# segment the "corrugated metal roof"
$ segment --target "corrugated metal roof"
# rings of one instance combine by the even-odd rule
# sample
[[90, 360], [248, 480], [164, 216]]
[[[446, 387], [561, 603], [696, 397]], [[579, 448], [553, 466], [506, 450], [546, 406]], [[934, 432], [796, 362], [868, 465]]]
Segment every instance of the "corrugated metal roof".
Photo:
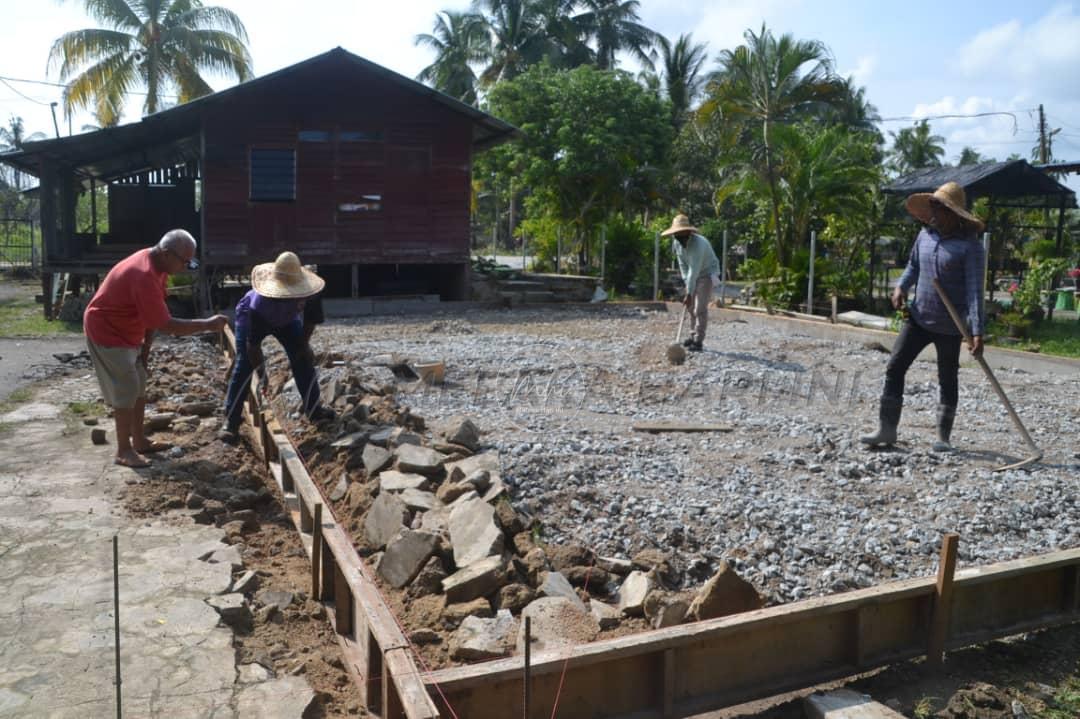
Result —
[[223, 90], [145, 117], [137, 122], [78, 135], [26, 143], [22, 150], [0, 154], [0, 160], [30, 174], [36, 174], [38, 161], [50, 159], [80, 168], [82, 173], [101, 179], [109, 179], [147, 169], [181, 163], [198, 158], [203, 113], [209, 108], [239, 96], [262, 91], [277, 81], [300, 71], [324, 65], [356, 68], [376, 74], [410, 91], [422, 94], [458, 113], [465, 115], [473, 121], [473, 147], [479, 150], [498, 144], [520, 134], [520, 130], [480, 110], [338, 47], [296, 64]]
[[1048, 197], [1065, 198], [1067, 207], [1077, 207], [1075, 193], [1070, 189], [1023, 160], [984, 163], [973, 165], [923, 168], [896, 179], [884, 188], [885, 193], [900, 195], [933, 191], [947, 182], [956, 182], [964, 188], [969, 201], [982, 197], [1012, 198], [1033, 197]]

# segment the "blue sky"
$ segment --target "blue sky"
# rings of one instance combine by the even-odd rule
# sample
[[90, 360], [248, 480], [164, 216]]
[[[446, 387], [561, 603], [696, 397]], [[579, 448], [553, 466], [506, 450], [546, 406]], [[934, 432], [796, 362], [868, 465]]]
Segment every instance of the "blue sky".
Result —
[[[947, 160], [954, 161], [965, 144], [1000, 160], [1015, 152], [1027, 158], [1037, 138], [1035, 108], [1043, 102], [1051, 128], [1061, 128], [1053, 147], [1057, 159], [1080, 161], [1080, 5], [1069, 2], [944, 1], [910, 0], [905, 4], [843, 0], [641, 0], [642, 21], [671, 38], [690, 31], [696, 41], [709, 43], [710, 64], [720, 50], [738, 45], [745, 29], [767, 24], [775, 32], [789, 32], [799, 38], [821, 40], [832, 49], [838, 71], [855, 77], [884, 118], [1010, 111], [1013, 116], [931, 120], [933, 131], [947, 139]], [[264, 0], [207, 0], [236, 11], [248, 27], [257, 75], [273, 71], [338, 45], [411, 77], [432, 59], [431, 52], [413, 45], [414, 35], [429, 31], [438, 9], [464, 9], [468, 3], [457, 0], [305, 0], [300, 10], [271, 12]], [[17, 0], [0, 0], [0, 9], [19, 7], [20, 20], [0, 26], [0, 77], [57, 81], [56, 72], [45, 73], [51, 42], [63, 32], [93, 26], [78, 0], [35, 0], [33, 10]], [[29, 131], [54, 132], [48, 102], [59, 100], [61, 88], [14, 82], [0, 85], [0, 118], [22, 115]], [[882, 123], [885, 132], [911, 124], [906, 120]], [[92, 118], [78, 114], [71, 122], [75, 132]], [[125, 120], [133, 120], [139, 105], [133, 102]], [[219, 89], [227, 83], [213, 78], [210, 83]], [[1069, 184], [1080, 187], [1080, 178], [1074, 175]], [[2, 16], [12, 18], [17, 13], [11, 9]]]

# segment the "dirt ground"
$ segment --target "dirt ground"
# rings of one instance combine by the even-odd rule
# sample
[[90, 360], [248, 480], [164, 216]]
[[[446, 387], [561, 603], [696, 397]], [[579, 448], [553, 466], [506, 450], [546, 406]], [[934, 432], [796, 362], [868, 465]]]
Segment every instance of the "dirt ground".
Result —
[[[255, 661], [279, 673], [303, 673], [319, 695], [318, 717], [361, 716], [357, 691], [345, 671], [323, 608], [306, 596], [311, 578], [307, 558], [274, 485], [248, 447], [233, 448], [213, 439], [221, 419], [216, 407], [209, 417], [185, 421], [154, 437], [177, 446], [143, 474], [149, 480], [128, 486], [125, 502], [135, 517], [169, 512], [196, 517], [196, 521], [239, 521], [230, 534], [241, 547], [245, 565], [259, 575], [259, 589], [291, 592], [295, 600], [277, 613], [255, 601], [256, 618], [250, 631], [237, 634], [238, 663]], [[559, 418], [559, 429], [571, 437], [587, 436], [581, 425], [622, 427], [631, 419], [619, 410], [644, 378], [627, 374], [616, 360], [597, 352], [594, 344], [641, 326], [636, 319], [622, 324], [574, 317], [572, 321], [538, 322], [535, 316], [500, 313], [493, 317], [452, 316], [429, 321], [383, 319], [325, 327], [316, 337], [317, 351], [364, 355], [400, 349], [415, 355], [448, 357], [451, 370], [470, 361], [512, 363], [516, 355], [511, 346], [524, 335], [557, 353], [578, 342], [581, 346], [572, 359], [594, 368], [606, 383], [603, 410], [582, 412], [572, 402], [536, 413]], [[1062, 719], [1071, 714], [1053, 713], [1064, 694], [1060, 688], [1080, 675], [1080, 629], [1074, 626], [1019, 637], [951, 654], [942, 677], [925, 677], [918, 663], [905, 663], [861, 679], [851, 686], [891, 705], [907, 716], [938, 716], [948, 719], [999, 719], [1026, 715]], [[205, 400], [220, 404], [228, 368], [215, 347], [199, 340], [163, 341], [155, 351], [151, 396], [154, 411], [173, 411], [182, 404]], [[453, 394], [434, 397], [411, 384], [401, 385], [400, 401], [430, 421], [459, 410], [470, 410], [486, 430], [485, 443], [512, 457], [518, 446], [551, 440], [548, 428], [527, 411], [508, 416], [488, 406], [469, 405]], [[770, 452], [807, 451], [805, 441], [792, 438], [764, 442], [768, 427], [719, 448], [690, 443], [676, 444], [676, 449], [702, 462], [742, 462], [778, 471], [777, 465], [761, 459]], [[678, 393], [681, 379], [662, 359], [670, 323], [652, 319], [645, 336], [616, 351], [650, 374], [644, 379], [660, 395]], [[316, 468], [315, 478], [327, 492], [346, 467], [318, 454], [330, 437], [300, 422], [291, 425], [294, 440]], [[383, 587], [389, 602], [411, 634], [430, 625], [438, 609]], [[779, 347], [763, 337], [755, 358], [781, 367], [797, 362], [800, 354], [821, 349], [816, 343], [797, 339]], [[770, 706], [760, 703], [708, 715], [786, 718], [800, 716], [797, 701]], [[535, 496], [558, 512], [582, 514], [571, 506], [584, 495], [555, 488], [555, 495]], [[445, 634], [440, 628], [440, 640], [419, 650], [427, 663], [437, 667], [447, 662]], [[470, 343], [460, 356], [447, 356], [456, 339], [476, 333], [487, 339], [490, 354]], [[562, 515], [548, 518], [553, 536], [574, 532], [575, 524]], [[1009, 377], [1026, 397], [1039, 394], [1038, 378]], [[713, 359], [736, 361], [745, 350], [721, 345], [713, 350]], [[825, 408], [825, 422], [850, 422], [850, 408]], [[56, 362], [55, 372], [86, 372], [86, 367], [66, 367]], [[990, 467], [996, 457], [979, 455], [968, 459]], [[544, 464], [519, 464], [519, 472], [538, 471]], [[357, 533], [358, 517], [341, 519]], [[805, 464], [788, 468], [787, 477], [801, 473]], [[912, 440], [910, 453], [919, 454], [921, 440]], [[857, 413], [863, 421], [871, 411], [860, 404]], [[1056, 459], [1067, 472], [1067, 452]], [[552, 474], [563, 471], [556, 460], [549, 468]], [[643, 628], [626, 623], [619, 633]], [[651, 418], [668, 416], [664, 405]], [[739, 406], [755, 404], [745, 396]], [[785, 412], [775, 404], [770, 412]]]

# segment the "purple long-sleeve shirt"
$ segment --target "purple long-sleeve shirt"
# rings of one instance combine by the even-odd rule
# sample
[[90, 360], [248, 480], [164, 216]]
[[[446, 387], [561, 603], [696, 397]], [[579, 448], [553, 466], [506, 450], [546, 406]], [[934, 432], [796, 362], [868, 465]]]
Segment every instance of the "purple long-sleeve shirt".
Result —
[[917, 237], [906, 269], [899, 281], [899, 286], [906, 294], [913, 284], [917, 286], [914, 300], [911, 304], [911, 317], [919, 325], [930, 331], [942, 334], [956, 335], [960, 333], [936, 291], [931, 280], [938, 279], [961, 318], [965, 319], [971, 335], [982, 335], [984, 330], [983, 300], [985, 263], [985, 250], [974, 234], [958, 237], [941, 238], [936, 229], [924, 228]]
[[287, 325], [301, 317], [304, 309], [305, 301], [294, 299], [276, 299], [264, 297], [252, 289], [245, 294], [237, 304], [235, 312], [235, 326], [236, 334], [245, 336], [249, 334], [256, 316], [258, 321], [265, 327], [273, 330]]

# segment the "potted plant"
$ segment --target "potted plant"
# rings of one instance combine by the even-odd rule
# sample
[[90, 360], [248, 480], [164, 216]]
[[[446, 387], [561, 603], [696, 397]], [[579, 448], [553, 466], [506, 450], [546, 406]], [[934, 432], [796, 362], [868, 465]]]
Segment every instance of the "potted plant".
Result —
[[1017, 340], [1027, 338], [1033, 321], [1020, 312], [1014, 310], [1007, 312], [1001, 314], [998, 320], [1006, 329], [1008, 337]]

